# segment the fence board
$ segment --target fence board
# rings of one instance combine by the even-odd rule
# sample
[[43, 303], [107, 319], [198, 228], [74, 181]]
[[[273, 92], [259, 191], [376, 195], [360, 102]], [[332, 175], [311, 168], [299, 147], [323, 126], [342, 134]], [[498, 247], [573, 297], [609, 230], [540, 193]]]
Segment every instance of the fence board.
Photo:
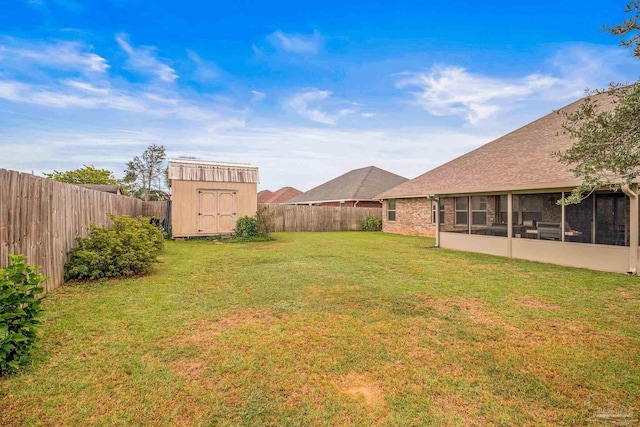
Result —
[[108, 225], [110, 222], [106, 214], [137, 216], [154, 216], [164, 221], [166, 213], [166, 202], [146, 202], [128, 197], [88, 189], [10, 170], [0, 169], [0, 268], [8, 264], [8, 254], [26, 254], [28, 263], [42, 266], [41, 272], [50, 278], [45, 284], [45, 292], [49, 292], [62, 284], [64, 274], [63, 270], [68, 251], [75, 246], [77, 237], [86, 237], [91, 224]]
[[278, 232], [323, 231], [356, 231], [361, 230], [364, 220], [372, 216], [378, 218], [382, 219], [382, 209], [378, 208], [334, 207], [324, 206], [290, 205], [260, 204], [259, 207], [263, 206], [267, 208], [269, 213], [273, 215], [274, 219], [274, 231]]

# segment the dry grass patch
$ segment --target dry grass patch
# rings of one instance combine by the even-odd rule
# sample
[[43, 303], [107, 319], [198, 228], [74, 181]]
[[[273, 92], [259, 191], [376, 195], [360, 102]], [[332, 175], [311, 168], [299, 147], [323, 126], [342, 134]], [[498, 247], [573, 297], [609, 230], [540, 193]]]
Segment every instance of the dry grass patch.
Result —
[[548, 302], [543, 300], [539, 298], [536, 298], [530, 295], [525, 295], [514, 299], [517, 306], [535, 309], [546, 310], [556, 310], [560, 309], [560, 306], [554, 303]]
[[625, 289], [619, 288], [618, 291], [623, 298], [629, 300], [635, 300], [640, 299], [640, 291], [631, 291], [627, 289]]
[[372, 407], [385, 406], [384, 394], [380, 386], [367, 375], [365, 374], [360, 374], [352, 371], [341, 378], [338, 384], [339, 389], [344, 393], [358, 399], [363, 399], [366, 405]]
[[215, 319], [210, 318], [197, 320], [186, 326], [174, 337], [168, 339], [166, 344], [169, 346], [185, 346], [194, 345], [200, 347], [208, 347], [216, 338], [219, 335], [237, 328], [260, 325], [266, 325], [275, 322], [277, 319], [269, 312], [252, 308], [232, 311], [224, 314], [221, 318]]

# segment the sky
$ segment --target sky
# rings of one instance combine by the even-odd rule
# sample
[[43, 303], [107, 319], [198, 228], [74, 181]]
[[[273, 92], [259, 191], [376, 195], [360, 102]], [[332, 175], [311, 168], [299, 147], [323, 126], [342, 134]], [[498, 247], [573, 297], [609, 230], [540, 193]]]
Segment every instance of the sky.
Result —
[[91, 165], [111, 170], [121, 178], [127, 162], [153, 144], [165, 146], [168, 157], [193, 156], [204, 160], [249, 163], [260, 167], [260, 190], [292, 186], [305, 191], [351, 170], [373, 165], [411, 179], [584, 96], [585, 89], [603, 88], [610, 82], [633, 82], [639, 78], [640, 62], [601, 26], [623, 22], [626, 1], [424, 1], [254, 1], [76, 0], [0, 0], [0, 168], [40, 174]]

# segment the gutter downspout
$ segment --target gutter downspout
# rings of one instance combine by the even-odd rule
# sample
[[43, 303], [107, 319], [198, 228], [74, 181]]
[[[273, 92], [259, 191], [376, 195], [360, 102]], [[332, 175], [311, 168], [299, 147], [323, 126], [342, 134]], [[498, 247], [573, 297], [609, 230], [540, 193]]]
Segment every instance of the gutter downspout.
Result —
[[629, 256], [630, 266], [627, 274], [637, 274], [638, 251], [639, 241], [639, 223], [638, 194], [631, 189], [629, 185], [626, 184], [621, 187], [622, 192], [630, 198], [630, 254]]
[[432, 200], [432, 204], [435, 200], [436, 206], [436, 216], [435, 221], [436, 219], [435, 241], [435, 246], [433, 247], [439, 248], [440, 246], [440, 198], [435, 196], [430, 196], [429, 199]]
[[513, 258], [513, 252], [512, 248], [513, 240], [513, 214], [512, 216], [513, 210], [513, 195], [510, 191], [507, 195], [507, 236], [508, 242], [507, 253], [509, 258]]

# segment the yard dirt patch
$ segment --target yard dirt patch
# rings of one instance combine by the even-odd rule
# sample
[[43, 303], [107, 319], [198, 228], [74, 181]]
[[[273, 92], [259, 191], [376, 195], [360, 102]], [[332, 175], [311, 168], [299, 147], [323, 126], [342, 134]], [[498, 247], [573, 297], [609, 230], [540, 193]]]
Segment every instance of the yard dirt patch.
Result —
[[343, 393], [358, 399], [364, 399], [365, 405], [372, 407], [380, 407], [385, 405], [384, 394], [380, 386], [367, 375], [365, 374], [359, 374], [352, 371], [340, 379], [338, 386]]

